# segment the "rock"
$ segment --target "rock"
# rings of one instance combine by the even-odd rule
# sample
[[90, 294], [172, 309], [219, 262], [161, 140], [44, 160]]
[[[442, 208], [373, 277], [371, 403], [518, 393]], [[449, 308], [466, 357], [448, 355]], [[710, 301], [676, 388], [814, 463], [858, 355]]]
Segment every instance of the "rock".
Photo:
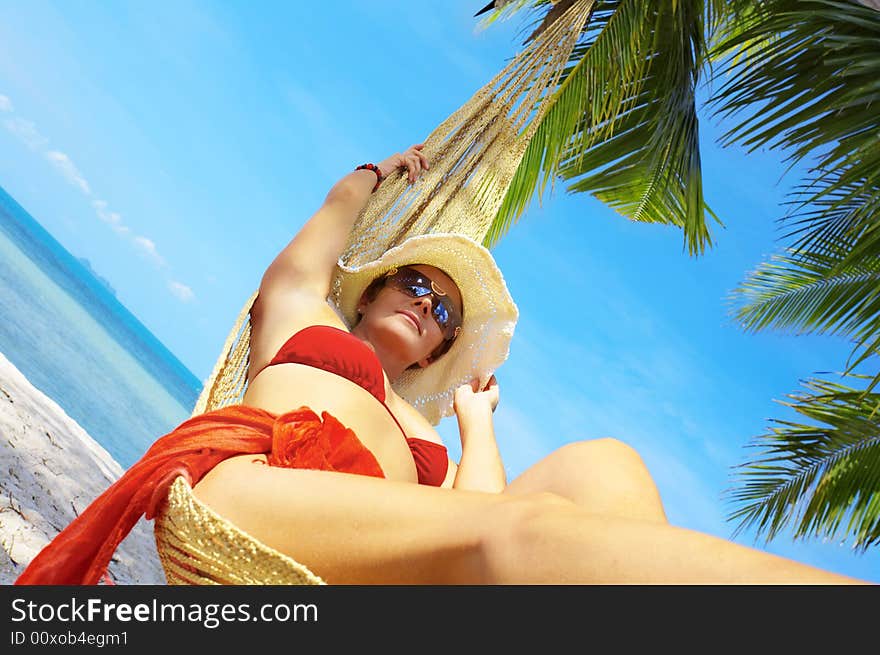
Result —
[[[35, 555], [94, 499], [122, 475], [123, 469], [108, 453], [52, 400], [37, 389], [0, 353], [0, 546], [0, 584], [11, 584]], [[120, 545], [109, 567], [110, 576], [116, 584], [166, 584], [156, 550], [151, 524], [142, 519], [131, 533]]]

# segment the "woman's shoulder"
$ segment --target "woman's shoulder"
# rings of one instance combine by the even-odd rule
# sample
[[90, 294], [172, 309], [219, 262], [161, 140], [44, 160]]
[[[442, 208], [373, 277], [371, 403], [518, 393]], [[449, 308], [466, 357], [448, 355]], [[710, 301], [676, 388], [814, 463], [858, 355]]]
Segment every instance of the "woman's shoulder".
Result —
[[336, 310], [324, 299], [308, 299], [289, 297], [287, 305], [282, 303], [268, 308], [264, 304], [258, 307], [259, 295], [250, 314], [250, 365], [249, 378], [253, 378], [274, 356], [291, 336], [310, 326], [323, 325], [336, 328], [348, 332], [348, 328]]

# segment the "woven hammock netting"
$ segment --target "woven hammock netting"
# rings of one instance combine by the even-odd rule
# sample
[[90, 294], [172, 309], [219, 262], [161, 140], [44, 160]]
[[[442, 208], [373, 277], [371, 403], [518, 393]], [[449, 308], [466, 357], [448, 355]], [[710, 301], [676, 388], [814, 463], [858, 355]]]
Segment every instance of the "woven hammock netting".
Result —
[[[389, 176], [371, 197], [355, 224], [341, 259], [346, 265], [356, 266], [375, 260], [388, 249], [413, 236], [432, 233], [458, 233], [481, 243], [500, 207], [530, 141], [553, 100], [553, 95], [572, 52], [591, 14], [595, 0], [578, 0], [523, 50], [495, 77], [433, 131], [425, 141], [423, 151], [431, 164], [430, 170], [423, 171], [417, 184], [409, 185], [404, 174]], [[250, 333], [249, 313], [256, 296], [256, 291], [246, 302], [196, 403], [192, 416], [241, 401], [246, 388]]]

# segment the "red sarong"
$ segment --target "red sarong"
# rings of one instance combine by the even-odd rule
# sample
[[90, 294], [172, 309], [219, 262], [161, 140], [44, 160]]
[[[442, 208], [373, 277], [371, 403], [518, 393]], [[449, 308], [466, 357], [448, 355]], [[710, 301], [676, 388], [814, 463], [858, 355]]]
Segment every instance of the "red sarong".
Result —
[[193, 417], [158, 439], [142, 457], [37, 554], [14, 583], [18, 585], [63, 585], [98, 584], [115, 550], [142, 516], [152, 519], [167, 495], [168, 489], [177, 476], [184, 475], [193, 486], [219, 462], [238, 454], [268, 454], [268, 464], [275, 466], [345, 472], [384, 477], [384, 473], [373, 455], [360, 441], [355, 434], [326, 411], [319, 416], [306, 406], [279, 416], [258, 408], [242, 405], [233, 405]]

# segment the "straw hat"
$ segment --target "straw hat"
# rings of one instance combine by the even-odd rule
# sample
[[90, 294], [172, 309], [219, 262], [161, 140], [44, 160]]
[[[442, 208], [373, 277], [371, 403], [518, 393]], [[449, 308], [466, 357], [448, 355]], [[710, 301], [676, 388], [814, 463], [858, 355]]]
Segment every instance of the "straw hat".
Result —
[[414, 236], [386, 251], [379, 259], [351, 268], [339, 260], [331, 298], [350, 329], [357, 321], [357, 305], [364, 291], [372, 281], [398, 266], [420, 264], [431, 265], [444, 271], [456, 284], [461, 292], [463, 307], [462, 330], [449, 350], [426, 368], [408, 369], [392, 384], [395, 391], [417, 409], [434, 425], [442, 418], [453, 414], [453, 394], [457, 387], [477, 377], [483, 387], [494, 371], [506, 360], [518, 315], [518, 310], [508, 290], [500, 270], [488, 249], [461, 234], [444, 233]]

